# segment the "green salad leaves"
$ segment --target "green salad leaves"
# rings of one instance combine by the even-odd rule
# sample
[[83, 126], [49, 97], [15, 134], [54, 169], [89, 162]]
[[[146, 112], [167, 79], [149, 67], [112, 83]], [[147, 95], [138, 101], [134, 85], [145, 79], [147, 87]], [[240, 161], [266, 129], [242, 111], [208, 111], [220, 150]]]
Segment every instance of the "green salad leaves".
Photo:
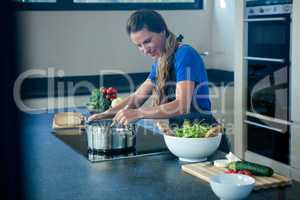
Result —
[[185, 120], [181, 128], [175, 128], [174, 130], [175, 134], [177, 137], [194, 138], [201, 138], [206, 137], [206, 135], [211, 128], [213, 128], [213, 126], [205, 123], [203, 122], [197, 122], [191, 123], [190, 121], [186, 120]]

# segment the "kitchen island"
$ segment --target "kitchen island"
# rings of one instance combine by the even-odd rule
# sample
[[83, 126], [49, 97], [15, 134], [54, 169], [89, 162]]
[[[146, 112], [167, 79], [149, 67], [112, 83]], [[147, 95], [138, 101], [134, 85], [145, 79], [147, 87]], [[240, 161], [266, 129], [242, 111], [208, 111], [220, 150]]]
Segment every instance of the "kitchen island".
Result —
[[[170, 154], [159, 155], [93, 163], [89, 162], [86, 158], [61, 141], [51, 133], [51, 126], [53, 117], [55, 112], [44, 112], [37, 114], [22, 114], [22, 143], [23, 173], [24, 185], [27, 199], [34, 200], [68, 200], [81, 200], [132, 199], [136, 200], [159, 199], [192, 199], [211, 200], [218, 199], [214, 194], [207, 182], [186, 173], [181, 170], [181, 165], [184, 163], [179, 162], [177, 158]], [[281, 199], [300, 200], [300, 183], [294, 181], [290, 187], [271, 189], [252, 192], [248, 199], [259, 200], [268, 200]], [[218, 152], [209, 159], [221, 158], [225, 154], [221, 152]]]

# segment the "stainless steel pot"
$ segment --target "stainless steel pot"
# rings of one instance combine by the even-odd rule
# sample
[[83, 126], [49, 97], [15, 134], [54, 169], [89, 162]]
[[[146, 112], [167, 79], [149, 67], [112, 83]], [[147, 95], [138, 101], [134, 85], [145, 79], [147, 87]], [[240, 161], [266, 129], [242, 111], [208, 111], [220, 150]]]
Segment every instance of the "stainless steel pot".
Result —
[[105, 119], [101, 120], [88, 122], [86, 124], [86, 130], [88, 142], [88, 146], [90, 150], [102, 151], [119, 150], [132, 148], [135, 146], [136, 138], [135, 126], [133, 124], [125, 126], [123, 125], [116, 124], [112, 126], [111, 126], [113, 121], [110, 119]]

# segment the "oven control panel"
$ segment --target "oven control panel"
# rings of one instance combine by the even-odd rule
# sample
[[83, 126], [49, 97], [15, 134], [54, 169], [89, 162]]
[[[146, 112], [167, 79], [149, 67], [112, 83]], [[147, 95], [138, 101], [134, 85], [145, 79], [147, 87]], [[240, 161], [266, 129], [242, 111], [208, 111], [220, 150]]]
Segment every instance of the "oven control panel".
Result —
[[292, 11], [292, 4], [282, 4], [280, 5], [272, 5], [262, 6], [250, 7], [246, 8], [246, 12], [247, 16], [253, 16], [270, 15], [287, 14], [291, 13]]

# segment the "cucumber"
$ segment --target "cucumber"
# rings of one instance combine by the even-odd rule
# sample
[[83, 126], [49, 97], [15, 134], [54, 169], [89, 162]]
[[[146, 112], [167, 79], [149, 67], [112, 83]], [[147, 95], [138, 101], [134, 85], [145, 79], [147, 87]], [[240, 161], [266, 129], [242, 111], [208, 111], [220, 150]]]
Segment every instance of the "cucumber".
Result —
[[253, 175], [262, 176], [268, 176], [268, 177], [272, 176], [274, 172], [272, 168], [262, 165], [259, 164], [246, 161], [235, 161], [237, 162], [233, 162], [229, 163], [228, 168], [228, 169], [236, 171], [241, 170], [246, 170], [250, 171]]

